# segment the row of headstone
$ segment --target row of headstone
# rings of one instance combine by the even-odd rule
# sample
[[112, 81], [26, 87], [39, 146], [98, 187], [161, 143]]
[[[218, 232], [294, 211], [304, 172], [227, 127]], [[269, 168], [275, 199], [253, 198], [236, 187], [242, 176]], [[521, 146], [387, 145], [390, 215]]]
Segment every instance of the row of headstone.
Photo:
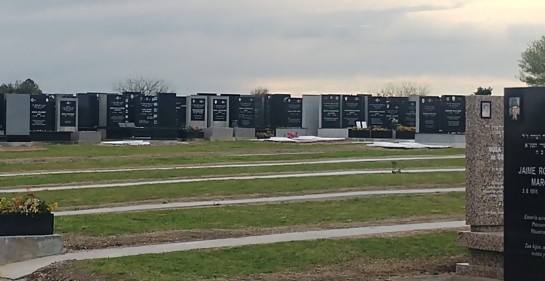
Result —
[[252, 128], [302, 128], [302, 117], [303, 105], [302, 98], [295, 98], [288, 95], [273, 95], [253, 96], [233, 94], [220, 94], [200, 93], [195, 96], [189, 96], [187, 104], [187, 126], [203, 128], [208, 127], [229, 127]]
[[349, 128], [354, 127], [356, 121], [363, 121], [370, 127], [387, 129], [392, 128], [392, 121], [396, 120], [394, 124], [409, 127], [419, 127], [421, 133], [450, 133], [457, 132], [462, 134], [465, 130], [465, 97], [456, 96], [430, 97], [421, 98], [417, 97], [412, 98], [396, 97], [375, 97], [368, 95], [322, 95], [320, 106], [320, 128]]
[[[100, 129], [115, 130], [122, 128], [136, 128], [151, 129], [172, 136], [176, 130], [187, 128], [234, 127], [245, 128], [353, 128], [358, 121], [367, 123], [367, 127], [392, 128], [392, 120], [396, 120], [395, 126], [417, 127], [420, 133], [465, 133], [465, 96], [424, 97], [400, 98], [373, 97], [369, 95], [332, 95], [292, 97], [288, 94], [261, 95], [257, 96], [230, 94], [200, 93], [193, 96], [177, 96], [173, 93], [161, 93], [156, 96], [148, 96], [137, 93], [109, 94], [105, 93], [82, 93], [74, 96], [56, 95], [34, 95], [30, 97], [29, 131], [95, 131]], [[6, 130], [5, 114], [0, 114], [0, 130]], [[5, 108], [6, 98], [0, 98], [0, 108]], [[23, 111], [18, 111], [16, 115], [21, 116]]]
[[418, 101], [416, 110], [419, 114], [418, 131], [421, 133], [465, 133], [466, 114], [465, 110], [466, 106], [465, 96], [446, 95], [441, 97], [420, 97]]

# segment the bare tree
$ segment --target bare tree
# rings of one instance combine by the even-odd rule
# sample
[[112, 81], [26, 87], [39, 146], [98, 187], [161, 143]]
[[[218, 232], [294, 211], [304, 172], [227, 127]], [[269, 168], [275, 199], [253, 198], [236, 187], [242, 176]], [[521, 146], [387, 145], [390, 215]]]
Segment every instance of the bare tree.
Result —
[[397, 97], [418, 96], [426, 96], [431, 93], [431, 89], [427, 85], [423, 85], [417, 84], [413, 82], [401, 82], [399, 83], [389, 83], [383, 86], [378, 92], [381, 96], [390, 97]]
[[249, 93], [252, 95], [265, 95], [269, 93], [269, 90], [266, 88], [259, 87], [255, 89], [254, 89]]
[[114, 85], [114, 90], [121, 93], [126, 92], [137, 92], [141, 93], [145, 95], [156, 95], [160, 93], [170, 92], [170, 88], [164, 80], [160, 79], [155, 79], [139, 77], [140, 78], [129, 78]]

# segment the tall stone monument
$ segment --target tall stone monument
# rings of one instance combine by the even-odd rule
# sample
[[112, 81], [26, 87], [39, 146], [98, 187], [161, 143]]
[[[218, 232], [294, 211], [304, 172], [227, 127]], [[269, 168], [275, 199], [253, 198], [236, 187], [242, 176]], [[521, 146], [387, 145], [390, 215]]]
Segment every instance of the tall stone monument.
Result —
[[464, 275], [502, 279], [503, 275], [503, 193], [504, 137], [503, 96], [471, 96], [467, 98], [466, 111], [467, 130], [466, 135], [467, 142], [466, 155], [467, 166], [466, 173], [466, 223], [471, 226], [471, 231], [459, 233], [459, 244], [468, 248], [468, 263], [458, 264], [456, 273]]

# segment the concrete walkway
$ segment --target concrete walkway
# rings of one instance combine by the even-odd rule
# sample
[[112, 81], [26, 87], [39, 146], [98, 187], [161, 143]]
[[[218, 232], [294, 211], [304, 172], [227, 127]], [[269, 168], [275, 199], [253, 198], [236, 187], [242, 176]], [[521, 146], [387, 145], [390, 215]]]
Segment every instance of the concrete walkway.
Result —
[[[360, 170], [342, 171], [326, 172], [304, 173], [282, 174], [262, 175], [239, 176], [190, 178], [166, 180], [141, 181], [129, 182], [124, 182], [97, 184], [79, 185], [65, 185], [59, 186], [33, 187], [29, 190], [33, 192], [59, 190], [74, 190], [81, 189], [102, 188], [123, 187], [149, 185], [199, 182], [216, 181], [241, 180], [270, 179], [292, 178], [311, 177], [354, 175], [377, 174], [392, 174], [392, 169], [384, 169], [382, 170]], [[458, 172], [464, 172], [466, 168], [439, 168], [437, 169], [403, 169], [403, 173], [435, 173]], [[28, 188], [17, 188], [15, 189], [0, 189], [0, 192], [5, 193], [21, 193], [28, 192]]]
[[39, 171], [27, 172], [5, 173], [0, 173], [0, 177], [11, 177], [24, 176], [45, 175], [66, 174], [89, 173], [125, 172], [140, 171], [169, 170], [198, 169], [229, 168], [260, 167], [285, 166], [316, 164], [326, 164], [349, 163], [374, 162], [401, 161], [428, 160], [455, 159], [462, 159], [466, 157], [463, 155], [452, 155], [450, 156], [420, 156], [398, 157], [367, 158], [349, 159], [312, 160], [300, 161], [296, 162], [292, 161], [259, 162], [245, 163], [217, 164], [206, 165], [178, 166], [150, 167], [129, 168], [107, 169], [66, 170], [56, 171]]
[[229, 200], [205, 201], [181, 202], [162, 204], [146, 204], [117, 207], [113, 207], [90, 209], [69, 211], [55, 212], [55, 216], [67, 216], [80, 215], [97, 214], [147, 211], [167, 209], [193, 208], [198, 207], [211, 207], [221, 205], [233, 205], [256, 204], [270, 203], [291, 202], [303, 201], [324, 200], [334, 200], [344, 198], [352, 198], [370, 196], [395, 195], [428, 194], [456, 192], [464, 192], [466, 188], [431, 188], [429, 189], [390, 190], [364, 191], [346, 192], [313, 194], [294, 196], [287, 196], [260, 198], [239, 199]]
[[384, 226], [379, 226], [355, 228], [289, 233], [255, 236], [236, 238], [165, 244], [133, 247], [117, 248], [78, 252], [55, 256], [41, 258], [23, 262], [0, 266], [0, 277], [11, 279], [18, 279], [30, 274], [39, 269], [57, 262], [72, 260], [82, 260], [108, 258], [112, 258], [145, 254], [163, 253], [216, 248], [235, 247], [249, 245], [268, 244], [282, 242], [314, 240], [320, 239], [343, 238], [356, 236], [425, 230], [447, 229], [460, 228], [465, 226], [465, 221], [451, 221], [447, 222], [426, 223]]

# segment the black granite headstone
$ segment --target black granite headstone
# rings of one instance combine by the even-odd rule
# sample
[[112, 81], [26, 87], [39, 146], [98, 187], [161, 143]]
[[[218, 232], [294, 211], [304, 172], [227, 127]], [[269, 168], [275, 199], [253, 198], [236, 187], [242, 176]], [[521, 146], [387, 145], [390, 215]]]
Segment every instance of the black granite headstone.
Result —
[[139, 92], [123, 92], [122, 94], [124, 97], [126, 101], [127, 107], [127, 113], [128, 117], [127, 122], [132, 122], [136, 124], [137, 122], [137, 108], [140, 101], [141, 97], [143, 94]]
[[206, 121], [205, 117], [206, 111], [207, 97], [194, 97], [191, 99], [190, 110], [190, 121]]
[[389, 129], [397, 129], [397, 125], [400, 124], [400, 118], [404, 117], [404, 113], [407, 109], [408, 105], [408, 97], [389, 97], [387, 100], [386, 113], [386, 117], [387, 123]]
[[228, 107], [227, 103], [228, 103], [226, 99], [214, 99], [212, 103], [212, 122], [227, 122], [228, 120]]
[[99, 101], [97, 93], [77, 93], [78, 105], [78, 131], [94, 131], [98, 128], [99, 124]]
[[253, 96], [241, 96], [237, 99], [238, 107], [237, 113], [238, 111], [237, 123], [238, 127], [245, 128], [256, 128], [255, 119], [255, 102], [256, 98]]
[[264, 96], [258, 95], [260, 96], [253, 96], [255, 97], [254, 102], [254, 110], [255, 118], [254, 116], [255, 127], [258, 128], [263, 128], [267, 127], [265, 123], [265, 113], [264, 104], [265, 104], [264, 100]]
[[157, 115], [158, 100], [157, 96], [139, 95], [141, 94], [135, 96], [132, 100], [134, 101], [134, 122], [136, 127], [150, 128], [155, 127], [158, 123], [158, 113]]
[[162, 128], [169, 129], [176, 129], [176, 93], [157, 93], [157, 125]]
[[4, 131], [5, 129], [5, 122], [6, 114], [5, 101], [4, 94], [0, 94], [0, 131]]
[[388, 128], [388, 124], [386, 115], [387, 111], [387, 97], [368, 97], [368, 126], [387, 129]]
[[504, 100], [505, 109], [504, 146], [504, 269], [504, 281], [533, 280], [545, 280], [545, 126], [545, 87], [538, 88], [506, 88]]
[[275, 129], [281, 127], [288, 127], [287, 121], [288, 109], [287, 105], [287, 101], [291, 96], [288, 94], [266, 94], [264, 100], [264, 121], [267, 128]]
[[442, 124], [441, 119], [441, 99], [438, 97], [421, 97], [419, 107], [419, 132], [433, 134], [442, 132], [441, 127]]
[[341, 128], [342, 123], [341, 102], [341, 95], [321, 95], [321, 128]]
[[239, 106], [239, 100], [240, 94], [222, 94], [219, 96], [224, 96], [229, 97], [229, 127], [233, 127], [237, 126], [238, 122], [237, 117], [238, 119], [239, 112], [238, 114]]
[[77, 125], [77, 104], [75, 101], [67, 100], [59, 100], [59, 127], [76, 127]]
[[364, 103], [365, 101], [364, 97], [360, 96], [354, 96], [342, 95], [342, 128], [354, 127], [356, 121], [365, 121]]
[[444, 133], [465, 133], [466, 113], [466, 107], [465, 96], [450, 95], [446, 95], [441, 97], [442, 115], [442, 129]]
[[31, 114], [30, 119], [30, 131], [46, 131], [50, 132], [55, 131], [55, 97], [52, 95], [48, 95], [43, 94], [39, 95], [32, 95], [30, 99], [30, 110]]
[[302, 98], [288, 98], [286, 102], [287, 102], [287, 112], [288, 110], [286, 125], [290, 128], [301, 128], [302, 126]]
[[181, 97], [176, 97], [176, 116], [177, 116], [176, 120], [176, 124], [177, 128], [185, 128], [187, 123], [187, 97], [183, 97], [179, 96]]
[[399, 115], [399, 125], [401, 125], [407, 127], [411, 127], [415, 128], [416, 126], [416, 102], [414, 101], [408, 101], [400, 108]]
[[108, 94], [107, 97], [107, 128], [120, 128], [119, 124], [124, 124], [128, 122], [128, 108], [126, 103], [126, 99], [121, 95]]

